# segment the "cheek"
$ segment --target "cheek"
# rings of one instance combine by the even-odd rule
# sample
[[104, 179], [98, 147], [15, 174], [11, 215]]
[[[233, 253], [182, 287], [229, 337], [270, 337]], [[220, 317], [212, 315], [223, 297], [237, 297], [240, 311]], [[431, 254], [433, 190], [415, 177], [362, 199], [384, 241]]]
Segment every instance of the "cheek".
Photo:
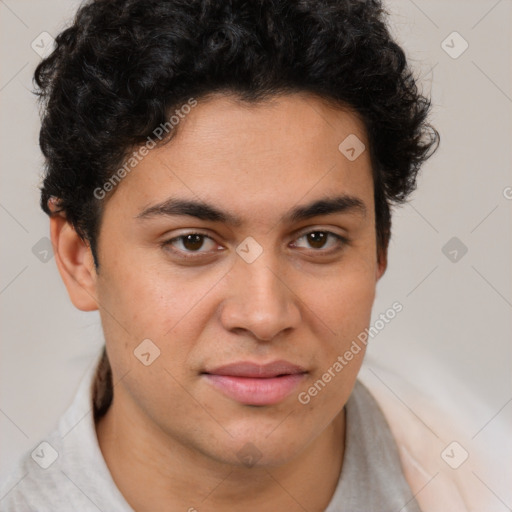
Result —
[[318, 413], [324, 418], [331, 419], [340, 411], [340, 404], [346, 403], [356, 380], [366, 351], [366, 345], [358, 338], [370, 324], [372, 307], [375, 296], [375, 281], [374, 274], [369, 266], [361, 265], [334, 278], [323, 281], [311, 296], [308, 307], [315, 313], [311, 315], [310, 325], [316, 325], [316, 346], [311, 347], [314, 353], [316, 371], [300, 390], [297, 400], [313, 419]]
[[304, 283], [304, 294], [306, 306], [318, 317], [315, 324], [323, 324], [324, 328], [323, 334], [329, 334], [328, 339], [332, 339], [338, 347], [348, 342], [369, 324], [371, 317], [371, 311], [375, 296], [375, 266], [364, 264], [348, 265], [337, 267], [331, 274], [320, 279], [316, 277], [310, 279]]
[[176, 271], [172, 272], [164, 265], [153, 265], [149, 264], [141, 258], [138, 266], [137, 261], [134, 257], [128, 261], [116, 259], [116, 265], [105, 269], [105, 276], [99, 287], [99, 298], [102, 304], [119, 314], [119, 321], [130, 326], [134, 335], [161, 337], [172, 328], [191, 311], [193, 307], [205, 294], [209, 281], [204, 279], [190, 279], [190, 273]]
[[214, 310], [211, 302], [214, 295], [210, 292], [225, 273], [227, 269], [217, 269], [199, 274], [191, 268], [181, 269], [160, 263], [156, 266], [141, 259], [138, 266], [136, 258], [112, 258], [116, 265], [105, 265], [98, 285], [98, 297], [101, 304], [100, 313], [109, 351], [112, 355], [111, 362], [118, 361], [118, 375], [141, 364], [134, 358], [134, 351], [143, 340], [150, 339], [166, 357], [166, 364], [179, 369], [179, 373], [184, 372], [185, 362]]

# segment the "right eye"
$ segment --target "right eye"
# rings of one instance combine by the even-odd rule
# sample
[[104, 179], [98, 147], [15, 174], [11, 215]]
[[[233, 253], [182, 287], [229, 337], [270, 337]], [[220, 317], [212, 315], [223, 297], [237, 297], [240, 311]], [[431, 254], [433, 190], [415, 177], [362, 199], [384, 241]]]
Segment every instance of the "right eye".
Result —
[[212, 238], [204, 234], [195, 232], [191, 232], [189, 233], [183, 234], [162, 242], [161, 246], [165, 248], [170, 248], [171, 251], [180, 257], [187, 258], [194, 258], [214, 251], [200, 251], [201, 248], [205, 246], [205, 241], [208, 241], [210, 246], [215, 246], [216, 244]]

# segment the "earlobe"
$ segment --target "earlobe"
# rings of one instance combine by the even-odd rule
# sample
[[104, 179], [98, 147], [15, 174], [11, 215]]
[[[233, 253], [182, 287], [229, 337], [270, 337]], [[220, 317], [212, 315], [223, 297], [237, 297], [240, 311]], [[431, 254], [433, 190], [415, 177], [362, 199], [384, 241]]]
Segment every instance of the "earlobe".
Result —
[[91, 311], [99, 309], [96, 298], [96, 282], [97, 276], [91, 250], [88, 244], [80, 238], [73, 227], [67, 220], [64, 213], [53, 214], [50, 220], [50, 230], [55, 258], [59, 272], [66, 287], [70, 298], [75, 307], [83, 311]]
[[378, 250], [378, 254], [376, 272], [376, 281], [377, 281], [382, 277], [385, 272], [387, 268], [387, 248], [386, 248]]

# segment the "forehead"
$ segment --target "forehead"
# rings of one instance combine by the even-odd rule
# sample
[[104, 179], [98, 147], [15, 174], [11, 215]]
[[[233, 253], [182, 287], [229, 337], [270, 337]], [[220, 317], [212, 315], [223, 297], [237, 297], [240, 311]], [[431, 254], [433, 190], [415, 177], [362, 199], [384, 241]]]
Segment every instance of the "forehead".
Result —
[[303, 92], [274, 96], [262, 101], [251, 103], [243, 101], [233, 95], [215, 94], [201, 101], [177, 126], [179, 143], [185, 151], [192, 150], [199, 156], [206, 155], [224, 160], [229, 159], [231, 155], [240, 161], [245, 154], [247, 158], [263, 154], [284, 155], [289, 158], [291, 152], [302, 157], [312, 153], [313, 146], [317, 146], [318, 153], [322, 148], [334, 154], [343, 139], [352, 134], [365, 141], [367, 137], [364, 124], [354, 110], [340, 107], [336, 108], [317, 96]]
[[[373, 185], [369, 152], [360, 148], [369, 148], [364, 124], [355, 113], [347, 109], [334, 108], [315, 96], [297, 93], [273, 98], [262, 102], [248, 104], [228, 95], [217, 95], [198, 101], [196, 106], [180, 118], [176, 133], [172, 140], [149, 151], [130, 174], [121, 182], [110, 200], [136, 214], [170, 196], [206, 201], [211, 204], [229, 205], [233, 211], [255, 210], [260, 218], [275, 211], [280, 204], [285, 210], [303, 198], [309, 202], [317, 196], [346, 194], [352, 196], [363, 196], [365, 203], [371, 200]], [[347, 140], [360, 153], [356, 159], [346, 158], [352, 154], [344, 152]]]

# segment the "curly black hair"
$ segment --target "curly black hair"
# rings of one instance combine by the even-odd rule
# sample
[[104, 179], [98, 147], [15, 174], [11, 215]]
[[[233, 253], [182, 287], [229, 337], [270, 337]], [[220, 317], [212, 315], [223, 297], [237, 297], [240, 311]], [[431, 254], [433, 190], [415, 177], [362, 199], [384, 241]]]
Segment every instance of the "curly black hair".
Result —
[[[45, 175], [41, 190], [41, 206], [48, 215], [62, 210], [81, 238], [89, 243], [97, 267], [97, 243], [104, 199], [98, 199], [93, 191], [107, 182], [132, 150], [146, 141], [158, 126], [164, 124], [173, 111], [192, 97], [200, 99], [217, 92], [235, 94], [243, 101], [256, 102], [272, 96], [300, 91], [309, 92], [336, 105], [354, 109], [364, 122], [369, 140], [374, 182], [377, 245], [379, 252], [388, 245], [391, 229], [391, 206], [405, 201], [416, 186], [416, 177], [422, 163], [438, 148], [439, 134], [427, 121], [431, 101], [419, 92], [416, 80], [401, 47], [392, 39], [386, 24], [387, 14], [379, 0], [91, 0], [80, 7], [72, 25], [57, 36], [55, 50], [37, 66], [34, 76], [42, 106], [41, 148], [46, 160]], [[57, 211], [49, 206], [50, 198], [57, 206]]]

